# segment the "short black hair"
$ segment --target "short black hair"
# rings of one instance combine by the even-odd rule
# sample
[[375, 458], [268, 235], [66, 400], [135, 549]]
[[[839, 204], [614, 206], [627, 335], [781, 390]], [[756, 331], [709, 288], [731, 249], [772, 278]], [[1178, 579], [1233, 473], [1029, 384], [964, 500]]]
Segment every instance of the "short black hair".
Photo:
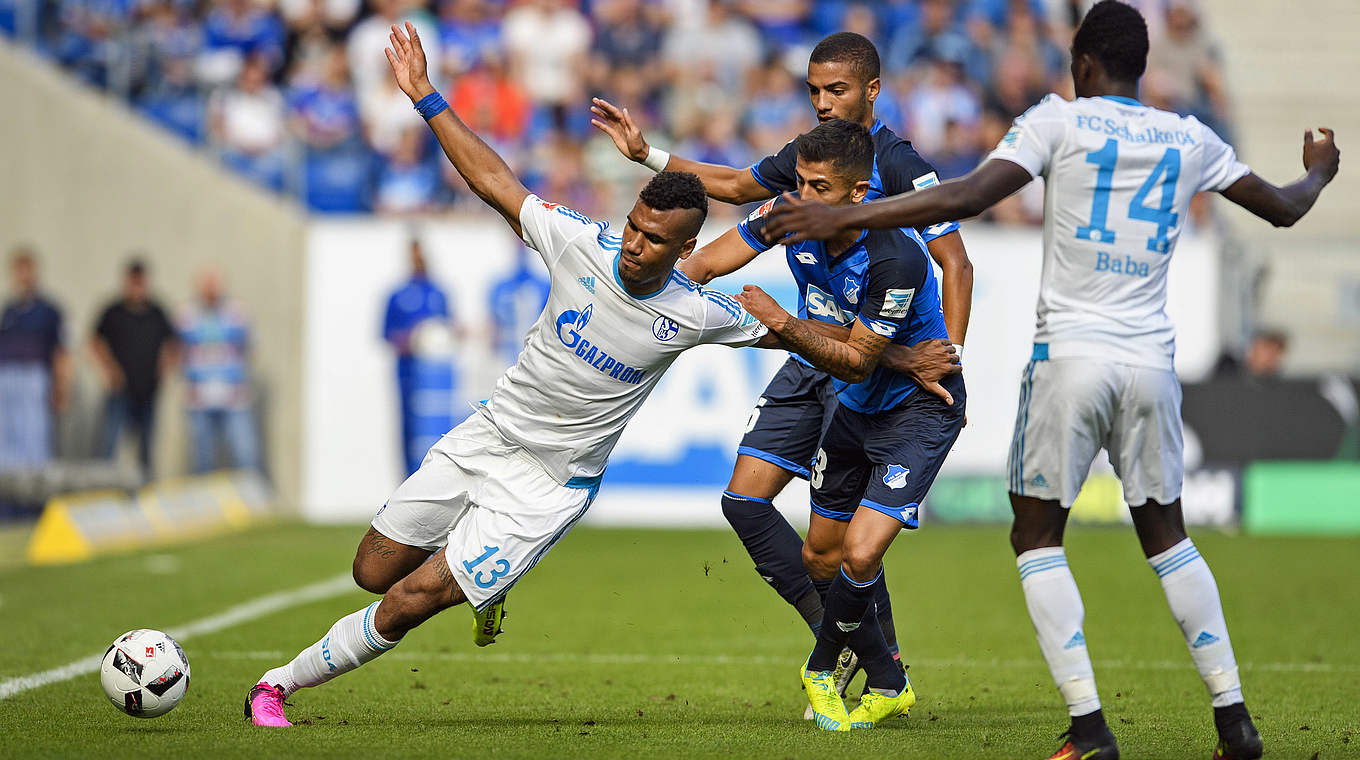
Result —
[[145, 261], [140, 256], [136, 256], [128, 260], [125, 269], [125, 275], [139, 277], [146, 275], [147, 267]]
[[706, 219], [708, 208], [708, 199], [702, 182], [694, 173], [679, 171], [662, 171], [653, 176], [639, 194], [639, 199], [650, 208], [660, 211], [676, 209], [691, 209], [699, 211], [701, 224]]
[[857, 182], [871, 178], [875, 154], [871, 133], [862, 124], [842, 119], [830, 119], [796, 138], [797, 157], [805, 161], [814, 162], [830, 161], [834, 171]]
[[1146, 22], [1137, 9], [1118, 0], [1103, 0], [1093, 6], [1083, 19], [1074, 37], [1071, 50], [1073, 58], [1088, 53], [1100, 62], [1110, 77], [1120, 82], [1137, 82], [1146, 69], [1149, 44]]
[[849, 32], [837, 32], [826, 37], [817, 44], [810, 56], [809, 63], [823, 63], [836, 62], [849, 64], [853, 70], [866, 84], [880, 76], [881, 66], [878, 51], [872, 42], [860, 34]]

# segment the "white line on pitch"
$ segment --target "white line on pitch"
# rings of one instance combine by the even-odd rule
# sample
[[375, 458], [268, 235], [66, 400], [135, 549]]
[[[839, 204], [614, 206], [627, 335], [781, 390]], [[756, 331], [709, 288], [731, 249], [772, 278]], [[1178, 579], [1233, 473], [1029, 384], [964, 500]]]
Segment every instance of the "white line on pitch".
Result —
[[[768, 656], [690, 655], [570, 653], [491, 653], [463, 652], [441, 653], [406, 652], [399, 649], [385, 655], [383, 659], [399, 659], [417, 661], [481, 662], [494, 663], [578, 663], [602, 665], [647, 664], [718, 665], [786, 665], [790, 659]], [[994, 668], [1015, 669], [1044, 667], [1041, 659], [1017, 660], [954, 658], [908, 658], [909, 664], [927, 667]], [[1280, 672], [1360, 672], [1360, 664], [1296, 663], [1239, 663], [1239, 667], [1245, 670]], [[1104, 660], [1093, 663], [1098, 668], [1148, 670], [1170, 670], [1193, 669], [1190, 661], [1152, 661]], [[292, 655], [281, 651], [254, 650], [205, 652], [199, 655], [213, 658], [255, 660], [285, 660]]]
[[[222, 612], [166, 631], [172, 638], [180, 642], [198, 635], [214, 633], [291, 607], [357, 590], [349, 572], [329, 579], [294, 589], [263, 596], [232, 607]], [[0, 682], [0, 701], [23, 692], [97, 671], [103, 658], [101, 653], [80, 659], [63, 666], [25, 676], [16, 677]]]

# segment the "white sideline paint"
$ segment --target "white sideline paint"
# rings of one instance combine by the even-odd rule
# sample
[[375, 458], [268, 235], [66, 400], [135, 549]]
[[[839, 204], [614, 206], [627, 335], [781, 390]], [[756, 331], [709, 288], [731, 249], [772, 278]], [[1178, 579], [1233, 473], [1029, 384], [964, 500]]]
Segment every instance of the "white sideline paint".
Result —
[[[565, 653], [485, 653], [471, 652], [437, 653], [409, 652], [398, 650], [384, 654], [383, 659], [399, 659], [415, 661], [481, 662], [490, 663], [580, 663], [596, 665], [654, 664], [709, 665], [788, 665], [790, 659], [767, 656], [617, 654]], [[1044, 668], [1041, 659], [1022, 660], [952, 658], [910, 658], [910, 664], [924, 667], [997, 668], [1007, 669]], [[1250, 671], [1317, 673], [1346, 672], [1360, 672], [1360, 664], [1298, 663], [1239, 663], [1239, 668]], [[1170, 661], [1101, 660], [1094, 663], [1096, 668], [1146, 670], [1194, 670], [1191, 661]], [[206, 652], [200, 655], [211, 658], [274, 661], [292, 657], [290, 653], [274, 650]]]
[[[290, 590], [262, 596], [227, 609], [222, 612], [165, 631], [176, 640], [182, 642], [195, 636], [217, 632], [291, 607], [357, 590], [349, 572], [322, 581]], [[60, 667], [0, 682], [0, 701], [23, 692], [98, 671], [103, 657], [102, 653], [80, 659]]]

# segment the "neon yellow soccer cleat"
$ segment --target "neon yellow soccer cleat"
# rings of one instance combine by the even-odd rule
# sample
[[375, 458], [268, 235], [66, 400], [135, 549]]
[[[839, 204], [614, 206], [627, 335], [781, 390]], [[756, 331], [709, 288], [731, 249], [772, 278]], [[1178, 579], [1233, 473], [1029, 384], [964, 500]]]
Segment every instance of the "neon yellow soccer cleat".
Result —
[[473, 640], [478, 647], [484, 647], [494, 643], [498, 634], [503, 632], [501, 625], [505, 616], [505, 598], [503, 597], [479, 612], [474, 610]]
[[851, 729], [872, 729], [877, 723], [899, 715], [905, 716], [916, 701], [916, 697], [909, 681], [904, 690], [896, 696], [892, 697], [867, 690], [861, 697], [860, 703], [849, 715]]
[[800, 670], [800, 676], [814, 714], [814, 720], [820, 729], [828, 731], [850, 731], [849, 715], [843, 700], [837, 691], [836, 677], [832, 671], [823, 671], [816, 673], [808, 673], [806, 663]]

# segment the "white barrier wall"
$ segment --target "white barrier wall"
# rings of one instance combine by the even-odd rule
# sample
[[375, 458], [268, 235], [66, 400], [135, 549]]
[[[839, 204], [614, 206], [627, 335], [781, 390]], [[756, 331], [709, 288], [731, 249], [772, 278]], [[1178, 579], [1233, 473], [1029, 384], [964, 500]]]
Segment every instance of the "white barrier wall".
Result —
[[[490, 319], [486, 296], [492, 284], [512, 270], [519, 244], [506, 227], [489, 219], [423, 223], [416, 227], [398, 221], [316, 222], [311, 225], [307, 257], [304, 386], [303, 512], [310, 518], [330, 521], [367, 519], [404, 477], [401, 472], [394, 356], [379, 336], [387, 295], [406, 278], [407, 242], [413, 234], [423, 241], [432, 279], [450, 295], [461, 335], [456, 362], [460, 379], [456, 395], [468, 403], [485, 397], [504, 364], [489, 348]], [[709, 346], [696, 349], [676, 362], [626, 432], [614, 454], [601, 495], [587, 518], [598, 523], [701, 525], [723, 523], [717, 498], [729, 475], [735, 448], [754, 401], [785, 353]], [[975, 268], [974, 304], [965, 357], [969, 423], [945, 467], [944, 474], [998, 474], [1004, 471], [1021, 371], [1030, 354], [1041, 260], [1039, 230], [970, 225], [963, 234]], [[1211, 237], [1186, 235], [1181, 238], [1171, 269], [1170, 311], [1179, 329], [1177, 367], [1185, 379], [1196, 379], [1212, 368], [1220, 343], [1217, 331], [1218, 244]], [[762, 285], [789, 308], [797, 297], [780, 249], [715, 285], [735, 293], [747, 281]], [[806, 485], [791, 486], [778, 503], [793, 519], [806, 522]], [[706, 232], [715, 236], [725, 228], [715, 221]]]

